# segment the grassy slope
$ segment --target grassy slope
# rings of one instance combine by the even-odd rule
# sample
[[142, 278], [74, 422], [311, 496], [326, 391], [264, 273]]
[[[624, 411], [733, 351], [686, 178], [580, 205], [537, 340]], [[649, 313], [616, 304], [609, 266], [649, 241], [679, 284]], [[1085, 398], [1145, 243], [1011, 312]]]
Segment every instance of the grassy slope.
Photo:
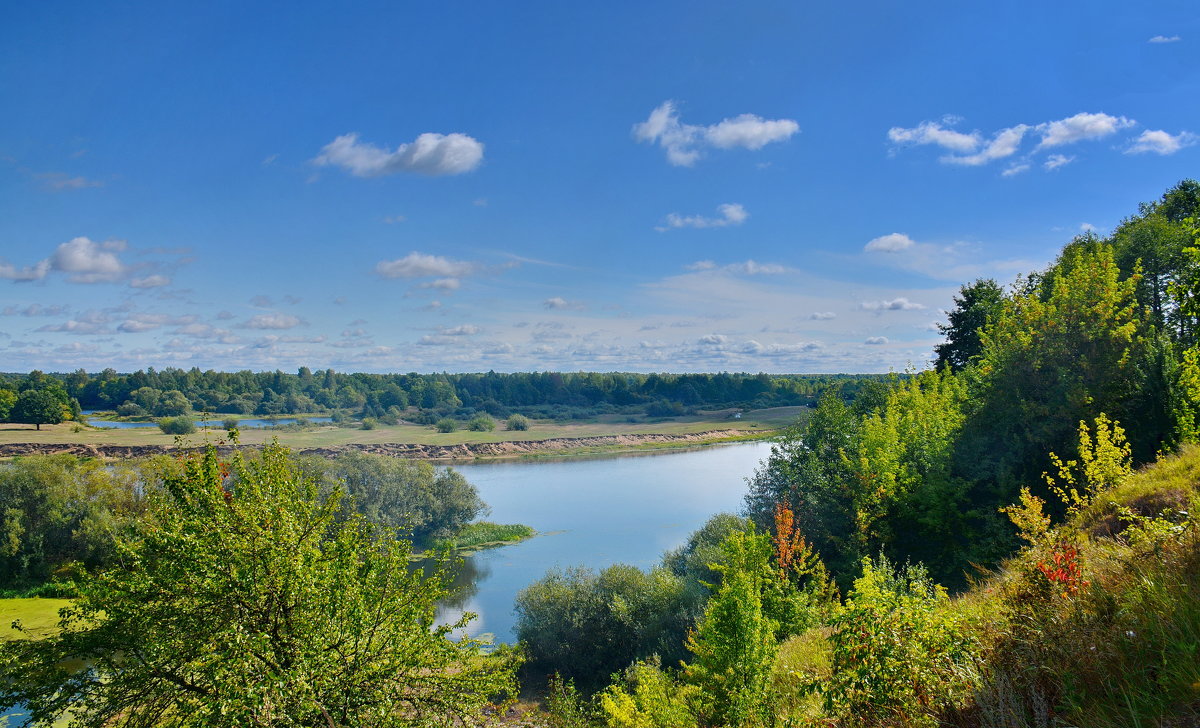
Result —
[[[637, 422], [630, 423], [625, 416], [603, 416], [592, 420], [561, 422], [535, 419], [527, 431], [470, 432], [439, 433], [427, 426], [407, 424], [378, 427], [372, 430], [326, 427], [310, 430], [247, 429], [240, 432], [241, 442], [248, 444], [262, 444], [277, 438], [284, 445], [294, 448], [327, 447], [346, 444], [403, 443], [440, 445], [559, 438], [581, 438], [601, 435], [690, 434], [715, 430], [739, 429], [768, 431], [784, 427], [811, 411], [805, 407], [780, 407], [747, 412], [741, 420], [730, 419], [731, 411], [712, 412], [655, 422], [639, 417]], [[73, 433], [73, 422], [56, 425], [44, 425], [39, 432], [29, 425], [0, 424], [0, 443], [27, 443], [117, 445], [172, 445], [175, 439], [154, 428], [112, 430], [90, 429]], [[212, 430], [209, 435], [215, 439], [223, 436], [223, 430]], [[203, 441], [202, 431], [190, 437], [191, 441]]]
[[[1200, 725], [1200, 447], [1193, 447], [1133, 475], [1112, 491], [1103, 494], [1041, 546], [1025, 550], [1002, 565], [993, 576], [945, 606], [967, 625], [967, 632], [980, 646], [977, 656], [978, 683], [974, 691], [938, 717], [950, 726], [1013, 726], [1069, 725], [1095, 727]], [[829, 676], [830, 654], [826, 627], [790, 639], [781, 646], [774, 679], [783, 694], [781, 710], [821, 721], [820, 699], [797, 690], [797, 686]], [[1076, 596], [1064, 596], [1037, 568], [1038, 563], [1050, 563], [1055, 546], [1063, 540], [1078, 544], [1085, 585]], [[1132, 526], [1122, 512], [1159, 519]]]

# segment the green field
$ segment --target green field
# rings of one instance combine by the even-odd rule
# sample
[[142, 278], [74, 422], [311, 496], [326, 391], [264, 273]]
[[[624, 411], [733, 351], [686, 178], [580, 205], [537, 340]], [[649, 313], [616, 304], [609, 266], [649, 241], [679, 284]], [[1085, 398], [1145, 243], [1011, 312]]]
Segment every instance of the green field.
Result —
[[[427, 425], [402, 424], [393, 426], [381, 425], [371, 430], [326, 426], [301, 430], [279, 429], [247, 429], [239, 432], [241, 442], [247, 444], [263, 444], [277, 438], [281, 444], [297, 449], [331, 447], [340, 445], [389, 443], [435, 445], [541, 440], [557, 438], [583, 438], [611, 435], [684, 435], [720, 430], [769, 431], [780, 429], [811, 412], [808, 407], [796, 406], [746, 411], [740, 419], [733, 419], [734, 410], [723, 410], [665, 419], [630, 418], [623, 415], [609, 415], [582, 421], [532, 420], [527, 431], [505, 431], [498, 422], [498, 429], [491, 432], [459, 431], [441, 434]], [[154, 428], [120, 429], [87, 428], [75, 433], [75, 423], [66, 422], [58, 425], [43, 425], [40, 431], [30, 425], [14, 424], [0, 425], [0, 444], [25, 443], [102, 445], [173, 445], [175, 438]], [[224, 438], [224, 430], [199, 431], [187, 439], [195, 445]]]

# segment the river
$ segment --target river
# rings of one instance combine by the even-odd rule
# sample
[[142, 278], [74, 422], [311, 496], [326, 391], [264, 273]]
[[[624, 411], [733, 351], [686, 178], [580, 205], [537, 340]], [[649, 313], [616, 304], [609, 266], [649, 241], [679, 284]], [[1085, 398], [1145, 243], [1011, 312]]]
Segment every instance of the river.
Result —
[[542, 577], [549, 568], [583, 566], [598, 570], [616, 563], [626, 563], [647, 569], [658, 563], [663, 553], [684, 543], [688, 535], [719, 511], [740, 511], [747, 478], [769, 453], [770, 443], [761, 441], [670, 453], [630, 455], [600, 458], [455, 465], [493, 509], [487, 520], [502, 523], [523, 523], [536, 529], [540, 534], [520, 544], [485, 550], [467, 557], [458, 581], [459, 597], [443, 605], [438, 620], [452, 621], [465, 610], [479, 615], [466, 631], [473, 636], [490, 635], [498, 642], [515, 643], [513, 603], [519, 590]]

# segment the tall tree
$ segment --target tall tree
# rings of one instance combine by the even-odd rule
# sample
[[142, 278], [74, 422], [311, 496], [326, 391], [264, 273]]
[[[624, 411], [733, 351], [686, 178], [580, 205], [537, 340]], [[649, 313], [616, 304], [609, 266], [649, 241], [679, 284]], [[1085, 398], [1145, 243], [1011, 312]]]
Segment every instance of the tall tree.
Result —
[[59, 399], [50, 392], [45, 390], [26, 390], [19, 395], [9, 415], [9, 419], [15, 422], [27, 424], [34, 424], [39, 431], [41, 424], [57, 424], [63, 421], [64, 417], [63, 406]]
[[963, 285], [954, 299], [956, 308], [948, 313], [948, 324], [938, 324], [938, 329], [946, 338], [945, 342], [934, 347], [937, 357], [935, 364], [936, 368], [947, 366], [957, 373], [983, 352], [979, 332], [1000, 310], [1004, 296], [1003, 289], [992, 279], [979, 279], [972, 283]]
[[[436, 603], [446, 592], [443, 572], [429, 577], [409, 566], [410, 544], [359, 519], [338, 520], [338, 495], [322, 498], [317, 483], [302, 476], [284, 448], [269, 446], [258, 463], [221, 463], [213, 450], [182, 465], [153, 496], [150, 521], [126, 547], [120, 567], [81, 581], [79, 599], [62, 613], [61, 632], [43, 640], [21, 639], [0, 644], [0, 708], [24, 702], [36, 725], [48, 725], [69, 711], [76, 726], [438, 726], [463, 725], [494, 696], [514, 688], [512, 661], [482, 654], [474, 638], [449, 639], [471, 616], [451, 625], [435, 625]], [[86, 670], [66, 668], [67, 660], [86, 661]]]

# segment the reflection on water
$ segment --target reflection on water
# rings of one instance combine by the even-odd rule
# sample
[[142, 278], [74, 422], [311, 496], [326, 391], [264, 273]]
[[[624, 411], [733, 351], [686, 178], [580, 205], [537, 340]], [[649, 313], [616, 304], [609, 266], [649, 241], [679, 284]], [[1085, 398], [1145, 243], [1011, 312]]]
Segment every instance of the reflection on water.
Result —
[[753, 442], [692, 451], [605, 459], [491, 463], [456, 466], [478, 489], [493, 511], [487, 519], [502, 523], [522, 523], [534, 527], [541, 535], [519, 544], [481, 551], [467, 558], [457, 581], [465, 589], [441, 606], [438, 619], [448, 623], [467, 611], [480, 615], [467, 630], [473, 635], [493, 634], [499, 642], [515, 642], [513, 604], [517, 592], [555, 567], [585, 566], [597, 570], [619, 562], [650, 569], [664, 552], [681, 544], [714, 513], [740, 510], [746, 479], [769, 452], [769, 442]]

